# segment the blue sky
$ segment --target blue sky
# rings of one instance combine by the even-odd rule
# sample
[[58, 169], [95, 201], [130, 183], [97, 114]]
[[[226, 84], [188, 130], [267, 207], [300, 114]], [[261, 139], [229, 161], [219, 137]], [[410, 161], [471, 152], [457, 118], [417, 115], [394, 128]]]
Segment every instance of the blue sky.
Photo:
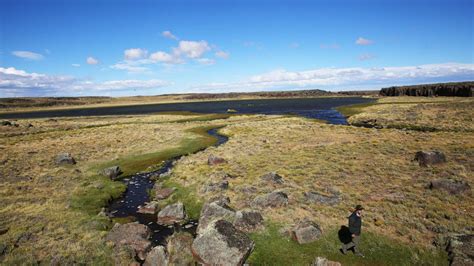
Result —
[[446, 0], [442, 1], [297, 1], [122, 1], [94, 1], [90, 0], [50, 1], [0, 0], [0, 97], [22, 96], [131, 95], [149, 95], [182, 92], [213, 92], [312, 89], [338, 90], [359, 89], [377, 89], [385, 86], [450, 81], [474, 80], [473, 1]]

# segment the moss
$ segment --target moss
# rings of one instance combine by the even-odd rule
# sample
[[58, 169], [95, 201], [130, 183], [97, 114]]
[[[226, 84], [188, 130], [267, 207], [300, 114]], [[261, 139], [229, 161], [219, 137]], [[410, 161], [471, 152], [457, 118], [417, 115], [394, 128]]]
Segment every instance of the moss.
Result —
[[440, 250], [433, 250], [421, 249], [411, 245], [399, 243], [386, 237], [370, 232], [364, 232], [361, 238], [361, 243], [360, 250], [364, 253], [365, 258], [357, 257], [351, 253], [344, 255], [339, 251], [341, 244], [338, 238], [338, 228], [327, 229], [322, 238], [312, 243], [306, 244], [300, 244], [284, 236], [279, 233], [280, 226], [278, 224], [268, 223], [265, 231], [251, 234], [251, 238], [255, 241], [255, 249], [248, 261], [251, 265], [309, 265], [318, 256], [325, 257], [330, 260], [341, 262], [342, 265], [447, 265], [447, 254]]

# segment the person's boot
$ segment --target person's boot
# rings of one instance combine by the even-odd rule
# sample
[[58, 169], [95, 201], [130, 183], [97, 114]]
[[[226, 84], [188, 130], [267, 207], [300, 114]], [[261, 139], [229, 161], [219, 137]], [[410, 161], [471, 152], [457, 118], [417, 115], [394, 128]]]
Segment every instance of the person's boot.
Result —
[[355, 254], [357, 256], [361, 256], [359, 257], [365, 258], [364, 254], [359, 251], [358, 250]]
[[342, 248], [339, 249], [342, 254], [345, 255], [347, 254], [347, 250], [343, 244]]

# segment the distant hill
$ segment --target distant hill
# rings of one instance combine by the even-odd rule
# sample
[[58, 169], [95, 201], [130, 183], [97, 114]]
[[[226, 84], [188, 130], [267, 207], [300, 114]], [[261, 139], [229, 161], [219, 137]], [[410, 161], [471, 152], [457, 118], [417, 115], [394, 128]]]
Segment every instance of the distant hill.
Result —
[[398, 86], [383, 88], [379, 91], [381, 96], [447, 96], [468, 97], [472, 97], [474, 94], [474, 81], [469, 81], [465, 82], [440, 83], [432, 84], [415, 85], [407, 86]]
[[322, 90], [316, 90], [308, 90], [286, 91], [280, 91], [258, 92], [241, 92], [219, 93], [203, 93], [189, 94], [183, 97], [183, 99], [210, 99], [233, 98], [259, 97], [269, 98], [292, 97], [305, 97], [328, 96], [335, 95], [335, 93], [330, 92]]

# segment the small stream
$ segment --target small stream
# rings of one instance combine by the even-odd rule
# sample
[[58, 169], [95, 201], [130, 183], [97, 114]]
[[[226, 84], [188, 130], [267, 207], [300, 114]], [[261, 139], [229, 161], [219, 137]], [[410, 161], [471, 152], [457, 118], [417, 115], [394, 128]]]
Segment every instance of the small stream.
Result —
[[[153, 189], [155, 182], [151, 179], [171, 170], [174, 164], [181, 156], [179, 156], [166, 161], [160, 169], [154, 171], [143, 173], [138, 173], [123, 179], [127, 186], [127, 189], [123, 196], [112, 201], [108, 208], [109, 216], [112, 218], [130, 218], [130, 220], [137, 221], [142, 224], [146, 225], [151, 229], [152, 233], [150, 240], [153, 246], [166, 244], [166, 238], [171, 235], [176, 231], [185, 231], [195, 235], [197, 225], [197, 221], [191, 220], [182, 225], [167, 226], [161, 225], [156, 223], [156, 215], [138, 213], [138, 207], [143, 205], [151, 200], [147, 192]], [[207, 131], [208, 134], [215, 137], [217, 141], [214, 145], [216, 147], [223, 144], [228, 141], [228, 137], [221, 135], [217, 132], [219, 128], [215, 128]]]

